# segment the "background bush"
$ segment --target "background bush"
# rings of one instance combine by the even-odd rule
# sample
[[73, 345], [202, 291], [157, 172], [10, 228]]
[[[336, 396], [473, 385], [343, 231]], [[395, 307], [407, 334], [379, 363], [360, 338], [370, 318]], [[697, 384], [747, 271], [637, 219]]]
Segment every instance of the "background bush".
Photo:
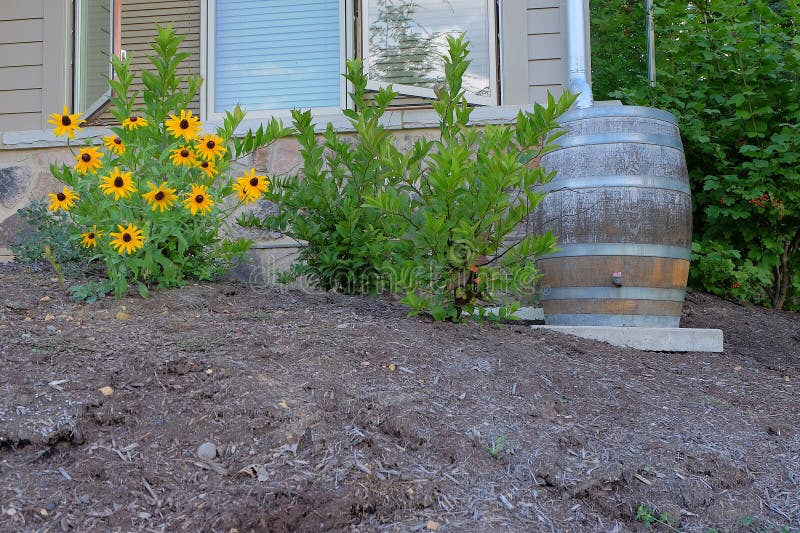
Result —
[[[800, 94], [800, 39], [797, 32], [798, 6], [794, 1], [744, 0], [736, 3], [723, 0], [678, 1], [657, 2], [656, 16], [657, 48], [657, 85], [651, 89], [643, 76], [613, 80], [620, 88], [610, 93], [628, 103], [663, 108], [679, 116], [693, 193], [695, 242], [690, 284], [717, 294], [734, 296], [777, 308], [800, 308]], [[610, 49], [599, 47], [593, 54], [594, 73], [611, 72], [604, 65], [615, 65], [619, 60], [608, 57]], [[631, 43], [632, 55], [638, 56], [637, 45]], [[609, 81], [595, 80], [601, 86]], [[617, 32], [618, 39], [627, 37]]]

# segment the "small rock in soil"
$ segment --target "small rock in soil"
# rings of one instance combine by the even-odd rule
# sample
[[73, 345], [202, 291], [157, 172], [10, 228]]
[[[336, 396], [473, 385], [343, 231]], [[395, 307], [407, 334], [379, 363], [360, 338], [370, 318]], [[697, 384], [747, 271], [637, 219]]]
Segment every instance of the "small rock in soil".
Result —
[[207, 460], [212, 460], [216, 458], [217, 452], [217, 448], [213, 443], [209, 442], [205, 442], [198, 447], [197, 451], [197, 455], [200, 459]]

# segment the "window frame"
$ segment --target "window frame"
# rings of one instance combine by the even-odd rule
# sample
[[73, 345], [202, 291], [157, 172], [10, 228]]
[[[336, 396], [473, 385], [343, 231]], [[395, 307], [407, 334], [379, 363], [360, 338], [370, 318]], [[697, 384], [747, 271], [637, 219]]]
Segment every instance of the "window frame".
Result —
[[[74, 0], [73, 9], [74, 30], [73, 35], [73, 47], [72, 94], [73, 112], [81, 112], [83, 120], [88, 121], [95, 119], [105, 111], [110, 104], [111, 90], [108, 86], [101, 96], [88, 105], [85, 109], [81, 109], [79, 104], [82, 96], [81, 91], [80, 75], [82, 66], [80, 45], [82, 36], [82, 30], [80, 22], [84, 0]], [[122, 0], [109, 0], [109, 54], [119, 56], [121, 52], [121, 14]], [[109, 61], [107, 74], [109, 79], [113, 78], [113, 67]]]
[[[487, 0], [486, 15], [488, 20], [489, 68], [489, 74], [490, 96], [482, 96], [468, 93], [464, 94], [468, 103], [479, 105], [488, 106], [496, 106], [500, 104], [499, 70], [500, 62], [499, 29], [498, 21], [500, 12], [499, 0]], [[401, 96], [408, 96], [435, 99], [434, 89], [409, 85], [386, 82], [368, 79], [367, 90], [378, 90], [389, 86]], [[369, 72], [369, 57], [367, 53], [369, 36], [369, 0], [354, 0], [360, 2], [359, 12], [360, 18], [360, 32], [359, 36], [361, 40], [359, 48], [361, 56], [364, 61], [364, 69]]]
[[[200, 113], [204, 121], [212, 123], [221, 123], [225, 115], [225, 111], [214, 111], [215, 83], [215, 42], [216, 0], [201, 0], [200, 61], [200, 70], [205, 82], [201, 88], [200, 101]], [[364, 58], [366, 48], [364, 44], [368, 22], [366, 14], [367, 0], [338, 0], [340, 4], [340, 72], [345, 73], [347, 60], [358, 57]], [[492, 107], [502, 105], [501, 69], [503, 60], [500, 39], [501, 16], [503, 0], [487, 0], [487, 16], [489, 24], [490, 82], [491, 96], [467, 95], [467, 102], [477, 105]], [[353, 105], [348, 93], [351, 89], [347, 81], [341, 76], [339, 88], [340, 107], [309, 108], [316, 116], [332, 116], [341, 114], [342, 109], [351, 109]], [[392, 88], [402, 96], [429, 98], [435, 98], [433, 89], [394, 84]], [[248, 119], [261, 119], [276, 118], [287, 119], [291, 117], [291, 109], [269, 110], [246, 110]], [[370, 90], [377, 90], [391, 84], [370, 79], [366, 87]]]
[[[221, 122], [225, 115], [225, 111], [218, 111], [214, 110], [215, 88], [216, 0], [201, 0], [201, 33], [200, 37], [201, 57], [200, 66], [205, 82], [201, 88], [200, 107], [201, 117], [207, 122]], [[354, 14], [353, 2], [349, 0], [338, 0], [340, 5], [340, 39], [339, 72], [345, 72], [347, 58], [353, 57], [355, 37], [354, 32], [355, 27], [347, 22], [353, 20]], [[347, 82], [342, 76], [339, 81], [339, 107], [324, 107], [310, 108], [314, 114], [327, 114], [338, 113], [351, 104], [347, 93]], [[269, 118], [273, 117], [287, 119], [291, 117], [291, 109], [267, 110], [248, 110], [243, 106], [248, 118]]]

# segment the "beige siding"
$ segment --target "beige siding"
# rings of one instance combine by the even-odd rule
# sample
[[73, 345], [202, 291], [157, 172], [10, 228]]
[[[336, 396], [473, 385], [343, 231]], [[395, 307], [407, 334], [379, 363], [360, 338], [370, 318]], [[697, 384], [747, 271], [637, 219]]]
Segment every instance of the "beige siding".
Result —
[[[565, 18], [565, 0], [527, 0], [527, 23], [528, 91], [530, 102], [544, 102], [548, 91], [557, 97], [567, 85]], [[588, 15], [588, 0], [585, 3], [587, 46], [587, 58], [590, 57]], [[587, 64], [587, 73], [591, 70]]]
[[529, 102], [529, 88], [527, 72], [528, 55], [526, 50], [528, 30], [527, 17], [527, 7], [524, 0], [515, 0], [500, 2], [499, 33], [500, 61], [500, 79], [501, 103], [522, 105]]
[[3, 0], [2, 5], [3, 10], [0, 10], [0, 20], [7, 21], [11, 21], [27, 19], [42, 19], [44, 15], [44, 7], [43, 0]]
[[[171, 24], [177, 33], [186, 37], [179, 50], [190, 54], [178, 71], [179, 76], [200, 75], [200, 0], [125, 0], [122, 5], [122, 47], [127, 53], [134, 68], [153, 70], [152, 65], [146, 57], [154, 53], [150, 45], [157, 35], [156, 24], [164, 26]], [[195, 112], [199, 112], [199, 96], [192, 107]], [[142, 85], [137, 76], [135, 90], [142, 90]]]
[[0, 0], [0, 102], [0, 131], [31, 130], [49, 128], [47, 121], [48, 114], [60, 111], [64, 103], [69, 104], [67, 81], [69, 50], [67, 35], [71, 2], [67, 0]]
[[566, 54], [566, 44], [564, 33], [564, 22], [562, 18], [565, 11], [563, 7], [563, 0], [528, 0], [527, 11], [528, 33], [526, 45], [528, 54], [528, 81], [530, 102], [544, 102], [548, 91], [557, 96], [566, 84], [566, 65], [564, 61]]
[[2, 9], [0, 9], [0, 131], [40, 128], [42, 123], [42, 88], [44, 16], [43, 4], [44, 0], [2, 0]]
[[[41, 18], [30, 18], [32, 19], [9, 20], [0, 20], [0, 44], [24, 43], [29, 42], [41, 42], [43, 35], [43, 27]], [[5, 16], [0, 13], [0, 17]]]

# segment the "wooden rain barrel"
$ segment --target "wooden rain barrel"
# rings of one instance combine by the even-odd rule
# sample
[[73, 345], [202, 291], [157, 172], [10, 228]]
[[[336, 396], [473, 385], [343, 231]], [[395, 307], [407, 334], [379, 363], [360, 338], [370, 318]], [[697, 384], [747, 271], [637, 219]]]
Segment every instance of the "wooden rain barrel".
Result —
[[[537, 259], [537, 265], [543, 274], [540, 286], [546, 325], [583, 326], [678, 327], [685, 295], [691, 249], [691, 197], [683, 148], [675, 116], [664, 111], [650, 108], [616, 105], [569, 111], [560, 121], [567, 134], [558, 140], [559, 149], [543, 156], [541, 165], [558, 173], [553, 180], [538, 189], [549, 193], [529, 221], [529, 230], [537, 233], [549, 228], [557, 238], [560, 251]], [[622, 273], [621, 278], [614, 279], [613, 273]]]

